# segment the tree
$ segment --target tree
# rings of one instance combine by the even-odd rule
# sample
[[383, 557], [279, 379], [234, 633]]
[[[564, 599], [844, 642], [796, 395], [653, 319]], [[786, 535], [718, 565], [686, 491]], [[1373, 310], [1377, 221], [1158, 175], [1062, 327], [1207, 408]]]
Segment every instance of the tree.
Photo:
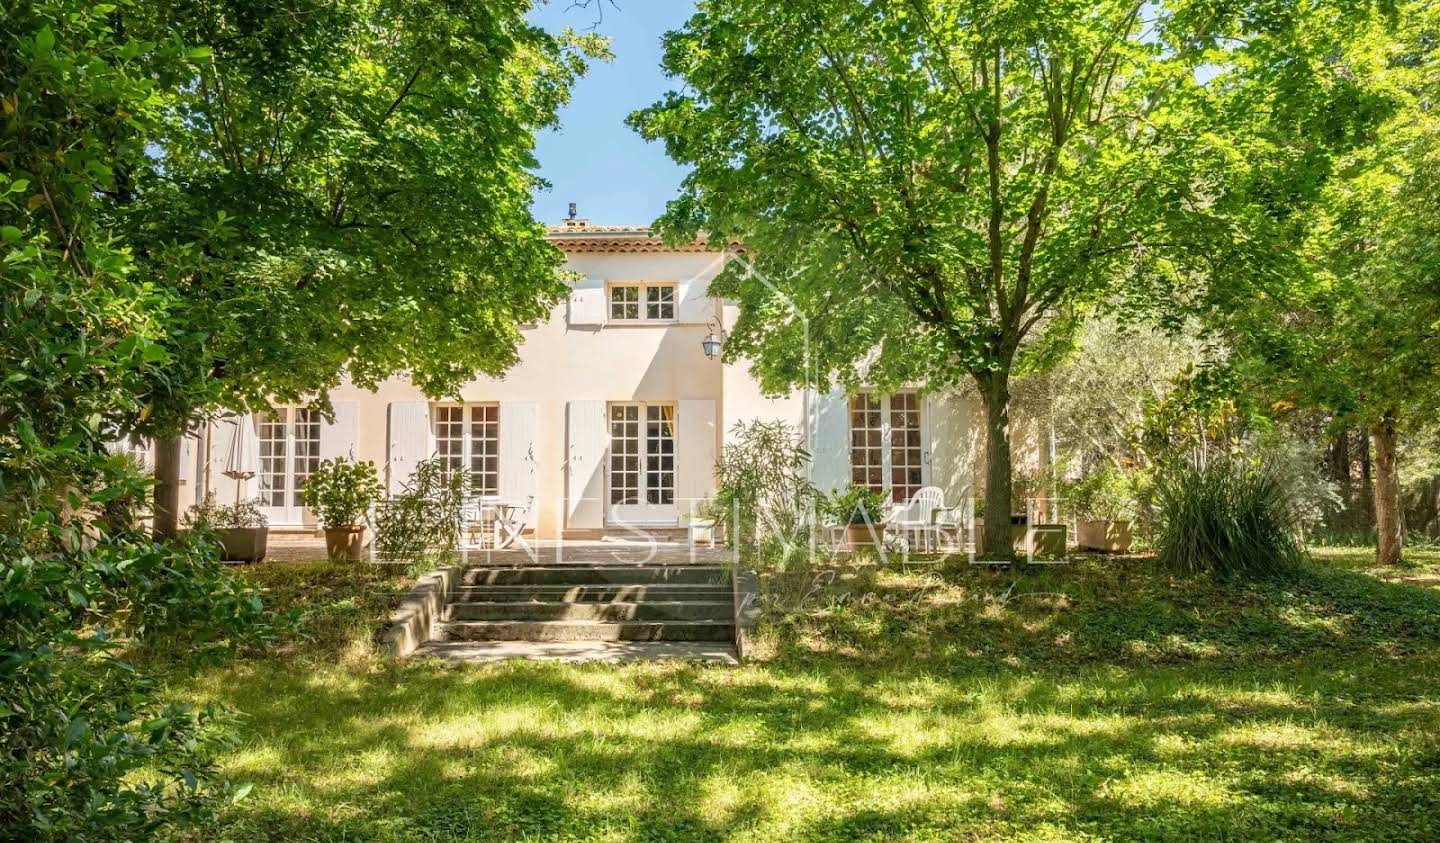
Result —
[[248, 639], [261, 610], [258, 597], [220, 566], [214, 547], [199, 539], [156, 545], [138, 528], [137, 507], [148, 488], [132, 466], [104, 452], [105, 432], [118, 420], [143, 415], [147, 385], [164, 378], [172, 357], [166, 347], [169, 291], [150, 283], [136, 268], [129, 243], [105, 226], [101, 213], [116, 170], [140, 165], [147, 154], [144, 138], [163, 120], [161, 79], [186, 74], [192, 57], [176, 40], [142, 41], [116, 31], [103, 5], [51, 0], [8, 7], [0, 39], [0, 239], [0, 361], [0, 597], [0, 837], [38, 841], [172, 838], [211, 815], [234, 796], [217, 780], [211, 759], [224, 716], [210, 708], [201, 711], [163, 696], [153, 678], [124, 661], [127, 647], [164, 635], [183, 636], [190, 648]]
[[1296, 277], [1284, 296], [1271, 299], [1223, 294], [1208, 316], [1236, 351], [1230, 366], [1246, 373], [1245, 383], [1282, 410], [1293, 407], [1326, 413], [1337, 430], [1357, 426], [1367, 430], [1374, 450], [1374, 505], [1379, 563], [1398, 564], [1404, 551], [1397, 439], [1408, 428], [1417, 428], [1440, 407], [1440, 292], [1435, 283], [1440, 264], [1436, 209], [1440, 204], [1440, 121], [1430, 108], [1440, 90], [1440, 62], [1433, 41], [1440, 14], [1425, 3], [1407, 3], [1392, 22], [1378, 21], [1350, 32], [1343, 49], [1331, 61], [1345, 67], [1365, 95], [1340, 104], [1366, 132], [1334, 159], [1322, 189], [1295, 219], [1296, 237], [1308, 271]]
[[148, 140], [155, 155], [116, 173], [107, 220], [130, 236], [138, 263], [153, 281], [176, 294], [167, 346], [176, 361], [146, 395], [152, 413], [135, 421], [137, 429], [174, 440], [197, 415], [215, 408], [252, 409], [277, 401], [318, 401], [344, 377], [368, 387], [401, 370], [430, 395], [451, 394], [478, 372], [498, 376], [516, 360], [520, 324], [546, 315], [565, 291], [560, 257], [529, 210], [532, 193], [540, 185], [532, 153], [535, 131], [552, 124], [587, 56], [606, 55], [599, 36], [552, 35], [525, 23], [526, 4], [475, 0], [450, 5], [406, 0], [378, 4], [364, 0], [324, 3], [295, 14], [280, 2], [257, 5], [249, 0], [162, 0], [115, 11], [114, 25], [139, 36], [194, 45], [194, 72], [169, 80], [163, 123]]
[[[1011, 478], [1010, 391], [1015, 375], [1045, 369], [1069, 343], [1080, 318], [1137, 268], [1184, 278], [1211, 273], [1259, 274], [1274, 263], [1263, 223], [1250, 207], [1226, 204], [1227, 170], [1242, 153], [1226, 135], [1239, 114], [1214, 107], [1233, 70], [1284, 64], [1278, 45], [1302, 10], [1287, 4], [1232, 5], [1117, 1], [1029, 4], [966, 0], [708, 0], [683, 28], [666, 36], [664, 67], [687, 86], [631, 117], [632, 125], [693, 170], [659, 224], [677, 237], [705, 228], [718, 240], [740, 239], [764, 283], [735, 262], [711, 287], [742, 305], [726, 354], [752, 358], [762, 385], [778, 391], [803, 381], [801, 320], [779, 302], [782, 295], [808, 319], [809, 352], [818, 367], [848, 385], [973, 382], [985, 402], [987, 439], [986, 517], [990, 524], [1008, 522]], [[992, 531], [986, 551], [997, 556], [1011, 553], [1002, 531]]]

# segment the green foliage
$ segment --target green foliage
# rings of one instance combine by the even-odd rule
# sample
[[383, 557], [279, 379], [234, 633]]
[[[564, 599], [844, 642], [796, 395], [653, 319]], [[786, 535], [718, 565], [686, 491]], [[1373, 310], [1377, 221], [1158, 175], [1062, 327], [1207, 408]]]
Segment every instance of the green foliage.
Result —
[[196, 74], [168, 92], [166, 119], [153, 141], [166, 151], [162, 161], [134, 176], [144, 187], [119, 217], [127, 230], [146, 240], [145, 265], [181, 298], [172, 339], [181, 368], [172, 377], [221, 379], [227, 407], [257, 407], [276, 400], [304, 400], [338, 384], [343, 371], [355, 385], [370, 386], [400, 370], [431, 395], [448, 394], [479, 371], [497, 377], [516, 360], [520, 324], [545, 316], [565, 292], [558, 254], [530, 213], [531, 194], [541, 185], [533, 156], [534, 132], [552, 124], [587, 56], [605, 56], [604, 41], [595, 36], [553, 36], [525, 22], [526, 4], [478, 0], [450, 5], [411, 0], [384, 4], [346, 0], [301, 14], [255, 14], [248, 0], [164, 0], [145, 4], [126, 22], [133, 31], [165, 33], [207, 49]]
[[[230, 714], [212, 705], [194, 707], [162, 699], [153, 680], [127, 660], [126, 653], [183, 639], [187, 653], [227, 652], [264, 634], [259, 596], [218, 565], [214, 546], [201, 536], [167, 545], [152, 543], [134, 526], [109, 524], [102, 514], [114, 491], [144, 485], [108, 457], [93, 462], [99, 472], [87, 486], [73, 486], [63, 501], [47, 503], [44, 496], [4, 498], [6, 515], [0, 518], [0, 776], [0, 827], [17, 840], [137, 840], [206, 822], [237, 793], [215, 775], [212, 755], [226, 744]], [[84, 452], [71, 451], [70, 464], [85, 464]]]
[[212, 530], [246, 528], [256, 528], [268, 526], [268, 519], [261, 507], [260, 498], [255, 498], [239, 501], [233, 504], [218, 504], [214, 492], [209, 492], [201, 504], [192, 506], [185, 516], [187, 524], [201, 530]]
[[358, 462], [344, 458], [323, 461], [307, 479], [302, 490], [304, 504], [315, 512], [326, 527], [343, 527], [361, 523], [373, 505], [383, 497], [384, 490], [372, 461]]
[[730, 542], [739, 548], [742, 558], [772, 564], [784, 564], [791, 560], [799, 560], [807, 556], [817, 494], [808, 477], [810, 457], [794, 428], [784, 422], [758, 420], [737, 423], [730, 431], [724, 453], [715, 465], [716, 491], [713, 509], [725, 511], [725, 521], [734, 528], [727, 533]]
[[1307, 558], [1299, 539], [1300, 525], [1289, 491], [1280, 477], [1269, 467], [1216, 458], [1198, 466], [1187, 462], [1168, 465], [1158, 472], [1155, 485], [1158, 519], [1155, 539], [1159, 563], [1170, 569], [1185, 574], [1209, 573], [1224, 577], [1258, 577], [1290, 569]]
[[[749, 358], [764, 388], [777, 392], [800, 386], [813, 374], [886, 390], [919, 381], [940, 388], [973, 381], [989, 412], [987, 518], [1000, 521], [1010, 498], [1009, 395], [1011, 376], [1046, 370], [1070, 350], [1081, 318], [1142, 279], [1169, 300], [1212, 274], [1251, 283], [1281, 283], [1295, 264], [1276, 219], [1294, 205], [1283, 179], [1324, 163], [1309, 137], [1268, 131], [1275, 112], [1316, 131], [1330, 104], [1355, 92], [1345, 71], [1324, 61], [1351, 19], [1366, 24], [1374, 16], [1367, 3], [1267, 4], [1262, 14], [1243, 3], [1203, 8], [1186, 0], [1032, 4], [955, 3], [932, 0], [879, 5], [865, 0], [707, 0], [685, 26], [665, 36], [664, 68], [684, 86], [630, 117], [631, 125], [691, 171], [659, 224], [672, 237], [707, 231], [713, 242], [743, 241], [746, 253], [716, 276], [711, 292], [738, 301], [740, 315], [726, 342], [727, 359]], [[1269, 168], [1236, 174], [1260, 148]], [[1350, 124], [1334, 120], [1329, 135], [1346, 135]], [[1307, 178], [1296, 189], [1313, 195], [1318, 179]], [[1264, 198], [1254, 182], [1271, 178]]]
[[877, 524], [881, 522], [891, 506], [884, 495], [869, 488], [851, 483], [843, 490], [838, 490], [826, 497], [823, 508], [826, 514], [840, 524], [849, 525]]
[[1075, 480], [1062, 481], [1057, 488], [1066, 512], [1084, 520], [1106, 520], [1111, 521], [1134, 520], [1137, 514], [1137, 508], [1134, 482], [1130, 475], [1111, 464], [1107, 463]]
[[392, 496], [376, 509], [375, 544], [376, 553], [383, 561], [404, 562], [422, 567], [455, 550], [462, 525], [462, 508], [466, 493], [466, 476], [464, 472], [449, 471], [442, 457], [433, 457], [418, 464], [412, 477], [400, 494]]

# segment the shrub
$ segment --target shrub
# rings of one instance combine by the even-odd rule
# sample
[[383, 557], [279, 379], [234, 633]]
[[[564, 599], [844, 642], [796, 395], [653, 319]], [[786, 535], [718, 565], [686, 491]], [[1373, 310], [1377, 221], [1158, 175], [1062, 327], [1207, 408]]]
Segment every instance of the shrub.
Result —
[[1076, 517], [1083, 520], [1124, 521], [1134, 520], [1136, 516], [1136, 498], [1134, 486], [1129, 476], [1110, 463], [1105, 463], [1098, 469], [1075, 480], [1059, 482], [1059, 491], [1065, 507]]
[[884, 495], [864, 486], [858, 486], [852, 483], [842, 491], [837, 491], [824, 500], [824, 512], [838, 523], [847, 525], [876, 524], [883, 520], [889, 505]]
[[724, 454], [715, 467], [717, 486], [714, 507], [725, 512], [732, 529], [726, 531], [729, 540], [745, 559], [761, 559], [773, 564], [784, 564], [793, 559], [807, 556], [817, 494], [807, 475], [810, 458], [793, 427], [785, 423], [756, 420], [749, 423], [738, 422], [732, 430]]
[[233, 505], [217, 504], [214, 492], [209, 492], [201, 504], [191, 507], [186, 515], [185, 523], [193, 529], [211, 530], [255, 528], [268, 526], [268, 519], [262, 510], [260, 498], [256, 498], [239, 501]]
[[330, 528], [345, 527], [361, 523], [373, 504], [380, 500], [384, 492], [372, 461], [358, 462], [344, 458], [323, 461], [307, 479], [302, 490], [303, 503], [314, 511], [325, 526]]
[[1155, 540], [1160, 563], [1179, 573], [1211, 573], [1222, 576], [1261, 576], [1289, 568], [1307, 556], [1299, 540], [1299, 519], [1284, 483], [1271, 467], [1217, 459], [1201, 466], [1186, 464], [1170, 465], [1157, 475], [1155, 486], [1158, 515]]
[[[186, 653], [233, 649], [236, 644], [256, 641], [265, 630], [258, 595], [224, 570], [203, 530], [171, 543], [156, 543], [124, 519], [108, 519], [105, 505], [145, 483], [108, 458], [95, 456], [96, 472], [58, 498], [46, 487], [32, 487], [35, 494], [6, 498], [0, 511], [0, 715], [0, 838], [38, 841], [151, 839], [206, 822], [237, 793], [217, 777], [211, 757], [225, 743], [231, 715], [213, 705], [199, 708], [163, 700], [152, 678], [127, 660], [127, 655], [184, 640]], [[85, 464], [85, 456], [78, 453], [71, 464]]]
[[448, 472], [442, 460], [437, 457], [419, 463], [414, 474], [400, 494], [393, 497], [376, 511], [375, 536], [375, 552], [385, 560], [425, 564], [454, 551], [461, 527], [462, 507], [465, 494], [466, 478], [463, 472]]

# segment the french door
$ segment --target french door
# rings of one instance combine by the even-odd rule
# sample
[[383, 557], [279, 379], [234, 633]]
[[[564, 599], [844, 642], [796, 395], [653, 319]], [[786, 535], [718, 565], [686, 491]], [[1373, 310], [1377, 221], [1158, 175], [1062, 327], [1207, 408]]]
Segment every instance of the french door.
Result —
[[304, 482], [319, 466], [321, 419], [319, 412], [308, 408], [282, 407], [256, 414], [255, 421], [259, 445], [259, 461], [257, 479], [261, 510], [273, 525], [298, 525], [302, 523], [304, 509], [301, 496]]
[[670, 404], [617, 403], [609, 405], [610, 449], [608, 480], [609, 520], [616, 523], [644, 525], [670, 525], [679, 522], [675, 501], [675, 406]]
[[897, 503], [906, 502], [926, 483], [928, 472], [923, 456], [920, 399], [915, 393], [901, 392], [886, 396], [866, 392], [850, 398], [851, 480], [854, 485], [867, 487]]

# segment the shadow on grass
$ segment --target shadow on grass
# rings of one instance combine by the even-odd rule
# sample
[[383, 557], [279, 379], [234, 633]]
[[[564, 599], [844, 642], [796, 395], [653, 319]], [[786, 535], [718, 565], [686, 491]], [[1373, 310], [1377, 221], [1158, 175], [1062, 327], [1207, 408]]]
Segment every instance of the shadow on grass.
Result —
[[685, 665], [586, 666], [528, 663], [455, 668], [429, 664], [344, 665], [327, 652], [241, 664], [196, 675], [187, 692], [228, 702], [248, 715], [242, 746], [223, 761], [231, 776], [257, 783], [253, 797], [232, 810], [225, 834], [243, 840], [858, 840], [1095, 837], [1126, 839], [1435, 839], [1440, 831], [1440, 655], [1436, 595], [1346, 572], [1310, 568], [1280, 582], [1242, 586], [1166, 580], [1127, 564], [1089, 563], [1070, 569], [1007, 577], [986, 572], [860, 574], [798, 621], [773, 629], [770, 662], [736, 669]]

